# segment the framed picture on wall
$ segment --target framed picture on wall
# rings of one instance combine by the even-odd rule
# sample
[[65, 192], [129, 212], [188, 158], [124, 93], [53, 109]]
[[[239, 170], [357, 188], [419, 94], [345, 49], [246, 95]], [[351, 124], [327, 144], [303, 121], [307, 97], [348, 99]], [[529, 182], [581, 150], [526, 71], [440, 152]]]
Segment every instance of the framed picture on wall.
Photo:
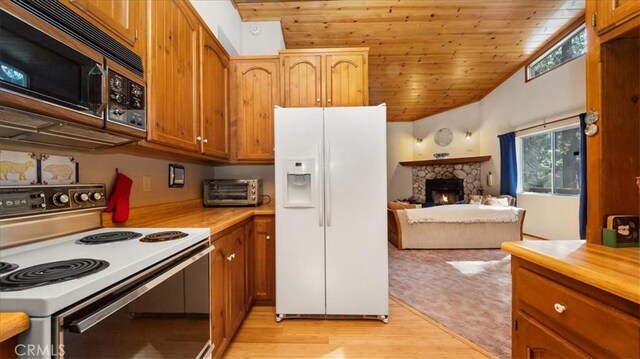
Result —
[[42, 154], [41, 157], [41, 163], [40, 170], [41, 182], [44, 184], [73, 184], [78, 182], [78, 165], [74, 158], [69, 156], [65, 156]]
[[10, 151], [0, 150], [0, 186], [30, 185], [38, 183], [38, 160], [35, 153], [27, 152]]

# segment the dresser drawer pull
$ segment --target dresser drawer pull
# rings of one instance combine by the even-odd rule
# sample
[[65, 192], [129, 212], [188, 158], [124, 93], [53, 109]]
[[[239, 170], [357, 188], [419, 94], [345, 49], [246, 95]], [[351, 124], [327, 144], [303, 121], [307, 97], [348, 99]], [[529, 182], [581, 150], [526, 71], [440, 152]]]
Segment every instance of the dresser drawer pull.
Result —
[[558, 303], [555, 303], [554, 306], [555, 311], [560, 314], [566, 311], [566, 306], [563, 305]]

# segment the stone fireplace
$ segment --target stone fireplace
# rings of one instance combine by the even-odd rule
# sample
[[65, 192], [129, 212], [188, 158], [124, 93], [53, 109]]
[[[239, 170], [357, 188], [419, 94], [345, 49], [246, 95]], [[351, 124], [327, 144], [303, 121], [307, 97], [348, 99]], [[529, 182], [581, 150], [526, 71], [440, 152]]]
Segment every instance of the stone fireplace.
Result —
[[429, 203], [430, 202], [436, 205], [441, 205], [454, 204], [459, 201], [464, 200], [464, 179], [452, 178], [450, 179], [425, 179], [425, 202]]
[[[433, 193], [428, 194], [426, 189], [428, 181], [435, 180], [449, 180], [454, 179], [462, 182], [461, 190], [462, 194], [458, 191], [458, 198], [451, 198], [447, 197], [447, 202], [452, 203], [462, 200], [468, 201], [469, 195], [483, 193], [480, 170], [480, 163], [460, 163], [458, 164], [437, 164], [421, 166], [412, 166], [412, 174], [413, 198], [422, 203], [429, 202], [436, 202], [432, 200]], [[454, 190], [457, 191], [459, 187]]]

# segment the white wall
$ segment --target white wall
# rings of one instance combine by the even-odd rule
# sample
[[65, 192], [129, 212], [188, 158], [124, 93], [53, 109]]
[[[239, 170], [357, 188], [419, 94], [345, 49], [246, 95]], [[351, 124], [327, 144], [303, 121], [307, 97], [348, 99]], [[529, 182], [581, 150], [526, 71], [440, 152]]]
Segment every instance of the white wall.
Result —
[[223, 166], [215, 167], [214, 172], [214, 178], [220, 179], [254, 178], [259, 177], [263, 179], [263, 193], [274, 198], [275, 190], [275, 171], [273, 165], [231, 165], [229, 166]]
[[525, 233], [548, 239], [578, 239], [579, 235], [578, 231], [579, 225], [579, 198], [575, 197], [551, 196], [543, 194], [522, 193], [517, 196], [518, 206], [526, 209], [525, 219], [523, 231]]
[[[440, 152], [449, 152], [451, 157], [464, 157], [480, 155], [480, 147], [478, 137], [476, 133], [481, 125], [480, 112], [480, 102], [467, 105], [420, 120], [413, 122], [413, 128], [414, 136], [423, 138], [423, 142], [414, 144], [414, 159], [433, 159], [433, 154]], [[445, 127], [451, 129], [453, 133], [453, 139], [451, 144], [445, 147], [438, 146], [434, 141], [434, 136], [437, 131]], [[473, 133], [470, 139], [465, 139], [465, 133], [468, 130]]]
[[230, 0], [191, 0], [191, 3], [220, 42], [230, 55], [240, 55], [242, 50], [242, 19]]
[[279, 49], [285, 49], [285, 44], [280, 21], [265, 21], [261, 22], [242, 22], [242, 55], [277, 55]]
[[388, 200], [392, 200], [411, 197], [412, 193], [412, 182], [411, 167], [405, 167], [398, 164], [401, 161], [413, 160], [413, 146], [414, 142], [413, 129], [413, 124], [410, 122], [390, 122], [387, 126], [387, 194]]
[[[504, 82], [479, 102], [458, 108], [413, 122], [413, 137], [424, 137], [423, 149], [414, 143], [414, 159], [431, 158], [433, 152], [450, 152], [452, 156], [492, 155], [491, 161], [482, 164], [482, 176], [485, 193], [498, 194], [500, 190], [500, 155], [497, 135], [533, 125], [584, 112], [586, 108], [586, 94], [585, 57], [583, 56], [533, 80], [525, 82], [524, 67]], [[520, 194], [518, 198], [520, 207], [526, 208], [525, 233], [549, 239], [578, 239], [578, 221], [579, 201], [577, 197], [567, 197]], [[433, 141], [433, 134], [441, 127], [449, 127], [454, 133], [453, 143], [446, 147], [438, 147]], [[388, 146], [391, 152], [406, 148], [406, 143], [390, 136]], [[493, 183], [490, 187], [486, 185], [485, 176], [490, 170], [493, 175]], [[473, 133], [471, 141], [465, 143], [464, 130], [468, 129]]]
[[479, 132], [480, 138], [480, 153], [492, 155], [492, 161], [482, 164], [482, 172], [491, 171], [494, 175], [493, 187], [486, 188], [488, 193], [497, 194], [500, 189], [500, 180], [499, 175], [500, 161], [499, 142], [496, 136], [500, 134], [537, 124], [541, 124], [544, 120], [552, 120], [584, 112], [586, 108], [586, 82], [585, 57], [583, 56], [528, 82], [524, 82], [524, 68], [517, 72], [483, 99], [480, 103], [481, 128]]

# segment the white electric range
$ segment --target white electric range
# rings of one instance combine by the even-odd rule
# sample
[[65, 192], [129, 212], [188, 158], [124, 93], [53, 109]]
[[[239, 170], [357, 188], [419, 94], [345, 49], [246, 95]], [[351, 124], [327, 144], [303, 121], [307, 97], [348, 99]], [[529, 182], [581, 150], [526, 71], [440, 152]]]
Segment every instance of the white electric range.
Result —
[[65, 358], [206, 357], [210, 352], [210, 261], [209, 254], [213, 248], [209, 243], [210, 229], [203, 228], [95, 228], [100, 222], [100, 213], [105, 204], [105, 185], [68, 185], [60, 186], [0, 187], [0, 311], [19, 311], [29, 314], [31, 328], [20, 336], [15, 352], [21, 358]]

